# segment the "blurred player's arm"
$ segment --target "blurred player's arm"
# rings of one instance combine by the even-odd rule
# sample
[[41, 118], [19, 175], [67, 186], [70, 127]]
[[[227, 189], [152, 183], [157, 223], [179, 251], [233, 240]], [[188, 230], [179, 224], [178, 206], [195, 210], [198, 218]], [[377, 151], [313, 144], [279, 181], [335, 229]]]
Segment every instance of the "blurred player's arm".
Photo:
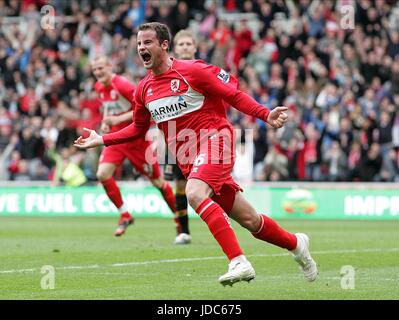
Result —
[[[83, 136], [78, 137], [74, 142], [74, 146], [81, 149], [85, 149], [92, 148], [104, 145], [106, 146], [128, 142], [141, 137], [144, 137], [149, 128], [150, 121], [149, 120], [150, 118], [148, 113], [148, 121], [136, 123], [136, 122], [131, 123], [130, 125], [118, 131], [100, 136], [96, 131], [85, 128], [82, 129], [89, 134], [87, 138], [83, 138]], [[134, 114], [137, 115], [138, 111]]]
[[151, 117], [149, 111], [145, 107], [141, 100], [140, 95], [136, 92], [135, 96], [136, 106], [133, 118], [133, 122], [128, 126], [118, 131], [112, 133], [106, 134], [102, 136], [98, 134], [93, 130], [91, 130], [86, 128], [82, 129], [90, 135], [86, 138], [80, 137], [74, 141], [74, 146], [83, 149], [91, 148], [103, 145], [107, 146], [117, 144], [128, 142], [141, 137], [145, 137], [146, 133], [149, 129]]
[[[136, 109], [135, 108], [135, 92], [136, 88], [134, 84], [133, 84], [123, 77], [117, 77], [114, 82], [114, 86], [115, 85], [120, 95], [121, 95], [132, 104], [132, 110]], [[103, 122], [108, 125], [111, 126], [117, 125], [121, 123], [126, 122], [132, 121], [133, 115], [131, 109], [130, 111], [117, 115], [108, 115], [103, 118]]]
[[238, 110], [244, 113], [255, 117], [264, 121], [275, 128], [281, 128], [287, 120], [286, 107], [276, 107], [271, 111], [259, 103], [247, 94], [236, 88], [236, 84], [232, 85], [232, 82], [236, 83], [236, 79], [226, 72], [218, 67], [212, 65], [208, 65], [200, 61], [193, 64], [195, 77], [191, 78], [193, 86], [203, 92], [208, 92], [216, 97], [220, 97]]
[[109, 132], [110, 130], [111, 125], [108, 124], [105, 120], [109, 117], [108, 114], [108, 109], [106, 105], [104, 103], [103, 105], [103, 118], [101, 124], [101, 132], [104, 133], [104, 134]]
[[141, 101], [136, 93], [136, 106], [135, 111], [133, 115], [133, 122], [128, 126], [118, 131], [104, 135], [103, 138], [104, 144], [106, 146], [128, 142], [141, 137], [145, 137], [146, 134], [150, 126], [151, 117], [149, 112]]
[[125, 122], [132, 121], [132, 113], [133, 113], [130, 109], [130, 111], [117, 115], [109, 115], [103, 118], [103, 123], [111, 127], [119, 124]]

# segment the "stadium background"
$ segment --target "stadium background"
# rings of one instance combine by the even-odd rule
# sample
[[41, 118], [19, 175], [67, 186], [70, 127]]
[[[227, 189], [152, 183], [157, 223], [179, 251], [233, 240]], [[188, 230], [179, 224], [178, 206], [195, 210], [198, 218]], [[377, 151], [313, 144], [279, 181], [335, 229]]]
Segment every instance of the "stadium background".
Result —
[[[0, 271], [6, 289], [1, 298], [166, 298], [306, 298], [399, 298], [396, 257], [398, 239], [397, 222], [334, 221], [324, 222], [317, 219], [396, 220], [399, 216], [398, 183], [399, 177], [399, 7], [396, 1], [265, 1], [261, 0], [171, 1], [80, 1], [0, 0], [0, 212], [1, 216], [2, 266]], [[98, 101], [93, 90], [94, 82], [88, 61], [99, 52], [109, 55], [116, 71], [136, 83], [146, 74], [135, 51], [135, 28], [144, 21], [158, 21], [168, 24], [173, 34], [183, 28], [190, 28], [198, 39], [197, 58], [220, 66], [240, 78], [241, 89], [269, 108], [283, 104], [289, 107], [289, 121], [283, 129], [274, 130], [257, 120], [239, 113], [233, 107], [228, 110], [229, 119], [242, 133], [234, 174], [235, 178], [244, 185], [254, 206], [278, 218], [298, 218], [283, 222], [290, 228], [307, 230], [316, 240], [317, 255], [324, 258], [332, 249], [338, 256], [324, 260], [324, 274], [317, 288], [308, 292], [288, 291], [277, 274], [285, 262], [263, 262], [268, 273], [260, 278], [251, 296], [242, 286], [232, 296], [212, 287], [213, 296], [201, 291], [204, 280], [195, 276], [193, 265], [184, 266], [185, 273], [194, 283], [193, 291], [183, 297], [168, 291], [167, 275], [174, 274], [175, 267], [157, 259], [215, 256], [215, 246], [198, 221], [193, 221], [194, 247], [185, 252], [170, 245], [169, 239], [173, 232], [169, 221], [147, 219], [122, 241], [124, 248], [109, 242], [115, 211], [100, 199], [100, 205], [84, 210], [85, 201], [75, 200], [85, 193], [97, 198], [103, 196], [95, 177], [100, 150], [78, 151], [70, 145], [85, 127], [97, 129], [101, 120]], [[134, 278], [140, 289], [135, 294], [107, 285], [99, 273], [88, 273], [91, 263], [100, 263], [99, 269], [110, 275], [118, 262], [131, 259], [133, 253], [145, 265], [150, 264], [149, 275], [159, 274], [155, 264], [165, 263], [160, 280], [165, 283], [164, 291], [152, 292], [141, 272], [142, 282], [123, 264], [124, 272], [111, 277], [120, 288], [127, 273]], [[124, 180], [123, 191], [125, 196], [141, 197], [139, 216], [169, 216], [158, 200], [153, 200], [152, 210], [144, 208], [145, 196], [156, 194], [126, 163], [117, 174], [118, 180]], [[81, 280], [90, 290], [59, 291], [50, 296], [37, 286], [37, 271], [48, 260], [64, 272], [61, 288], [75, 288]], [[55, 174], [56, 164], [60, 158], [80, 166], [92, 187], [66, 188]], [[355, 253], [354, 263], [362, 270], [361, 289], [353, 295], [339, 288], [339, 268]], [[41, 24], [45, 15], [40, 10], [45, 4], [54, 7], [54, 29], [45, 30]], [[354, 7], [355, 28], [343, 28], [341, 5]], [[251, 256], [264, 251], [239, 232]], [[35, 215], [45, 216], [69, 215], [77, 218], [17, 218]], [[84, 265], [76, 279], [69, 272], [71, 265]], [[267, 294], [263, 293], [262, 284], [271, 280], [272, 290]], [[288, 276], [292, 285], [301, 282], [294, 272]], [[213, 280], [213, 271], [207, 271], [207, 284]], [[159, 233], [155, 238], [148, 235], [154, 227]], [[278, 254], [273, 248], [268, 250], [270, 257]], [[185, 290], [176, 280], [176, 291]], [[217, 256], [213, 266], [219, 269]], [[95, 216], [113, 217], [96, 220]]]
[[[137, 56], [135, 48], [135, 28], [144, 21], [158, 21], [166, 23], [174, 34], [180, 29], [190, 27], [198, 39], [197, 58], [218, 65], [239, 77], [241, 89], [269, 108], [283, 104], [289, 107], [290, 122], [281, 130], [272, 130], [263, 123], [230, 109], [229, 118], [237, 128], [254, 130], [254, 157], [248, 161], [245, 153], [238, 155], [235, 174], [239, 180], [274, 181], [399, 181], [399, 115], [398, 111], [399, 99], [399, 13], [394, 1], [383, 1], [355, 3], [355, 29], [342, 29], [340, 25], [342, 16], [339, 4], [353, 2], [319, 1], [234, 1], [119, 1], [50, 1], [55, 10], [55, 29], [43, 30], [39, 20], [45, 16], [39, 10], [45, 1], [0, 1], [1, 15], [0, 64], [0, 120], [1, 180], [51, 180], [54, 166], [48, 151], [54, 148], [59, 152], [69, 152], [69, 157], [80, 165], [90, 181], [94, 181], [99, 149], [83, 154], [71, 148], [71, 143], [81, 132], [82, 127], [98, 128], [101, 117], [98, 110], [99, 104], [93, 89], [94, 79], [90, 71], [89, 61], [98, 51], [109, 55], [117, 71], [136, 83], [146, 74]], [[121, 179], [133, 180], [131, 169], [125, 168], [120, 174]]]

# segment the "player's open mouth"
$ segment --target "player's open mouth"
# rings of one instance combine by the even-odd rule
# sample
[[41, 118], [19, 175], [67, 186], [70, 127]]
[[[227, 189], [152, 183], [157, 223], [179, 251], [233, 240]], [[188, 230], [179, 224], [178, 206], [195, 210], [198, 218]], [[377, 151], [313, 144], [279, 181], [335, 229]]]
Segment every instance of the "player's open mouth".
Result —
[[151, 55], [148, 53], [145, 53], [141, 54], [141, 57], [144, 62], [147, 63], [151, 60]]

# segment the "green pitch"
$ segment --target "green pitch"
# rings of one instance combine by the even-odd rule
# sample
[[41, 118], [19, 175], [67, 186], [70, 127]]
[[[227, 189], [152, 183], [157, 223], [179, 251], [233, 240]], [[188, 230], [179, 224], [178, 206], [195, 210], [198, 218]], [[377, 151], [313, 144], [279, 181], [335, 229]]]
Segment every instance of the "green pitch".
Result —
[[[0, 217], [0, 299], [192, 299], [196, 300], [211, 299], [399, 299], [399, 222], [309, 221], [278, 221], [282, 226], [293, 232], [305, 232], [311, 236], [311, 251], [319, 267], [319, 278], [313, 283], [306, 282], [293, 259], [283, 250], [255, 239], [237, 224], [233, 224], [245, 253], [252, 263], [257, 273], [256, 279], [250, 283], [239, 283], [231, 287], [223, 287], [217, 281], [218, 277], [227, 271], [227, 261], [203, 222], [197, 219], [191, 221], [193, 244], [186, 246], [173, 246], [174, 226], [172, 219], [139, 219], [122, 238], [113, 238], [113, 232], [117, 218], [10, 218]], [[41, 267], [50, 264], [55, 270], [55, 289], [41, 289]], [[352, 284], [342, 280], [340, 273], [342, 267], [348, 265], [354, 267], [354, 289], [341, 289], [341, 283]]]

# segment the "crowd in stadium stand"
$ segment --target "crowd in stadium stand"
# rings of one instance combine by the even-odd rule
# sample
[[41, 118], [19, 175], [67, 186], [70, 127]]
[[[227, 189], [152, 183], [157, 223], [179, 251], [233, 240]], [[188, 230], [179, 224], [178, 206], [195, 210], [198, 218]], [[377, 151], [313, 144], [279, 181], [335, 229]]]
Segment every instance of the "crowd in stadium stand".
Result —
[[[136, 27], [143, 22], [157, 21], [168, 24], [173, 35], [181, 29], [190, 28], [198, 39], [197, 58], [219, 66], [240, 78], [240, 88], [269, 109], [281, 104], [289, 107], [289, 120], [283, 129], [275, 130], [257, 120], [242, 114], [231, 107], [228, 111], [229, 120], [242, 132], [240, 139], [245, 148], [238, 148], [235, 175], [239, 181], [386, 181], [399, 181], [399, 6], [393, 1], [343, 1], [278, 0], [160, 1], [140, 0], [124, 1], [0, 0], [0, 180], [53, 180], [55, 169], [54, 152], [65, 156], [65, 161], [78, 163], [88, 180], [94, 182], [99, 150], [77, 151], [71, 144], [82, 132], [83, 127], [98, 129], [101, 121], [100, 104], [93, 89], [95, 81], [90, 69], [90, 60], [98, 54], [105, 54], [110, 57], [116, 72], [136, 83], [147, 74], [136, 52]], [[55, 29], [43, 30], [40, 23], [43, 16], [39, 9], [46, 4], [53, 5], [56, 14]], [[341, 11], [340, 5], [354, 6], [355, 19], [351, 29], [351, 11]], [[118, 173], [119, 179], [133, 179], [128, 167]], [[248, 158], [252, 149], [253, 159]]]

